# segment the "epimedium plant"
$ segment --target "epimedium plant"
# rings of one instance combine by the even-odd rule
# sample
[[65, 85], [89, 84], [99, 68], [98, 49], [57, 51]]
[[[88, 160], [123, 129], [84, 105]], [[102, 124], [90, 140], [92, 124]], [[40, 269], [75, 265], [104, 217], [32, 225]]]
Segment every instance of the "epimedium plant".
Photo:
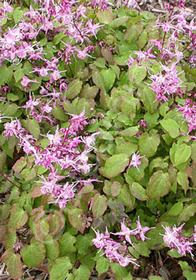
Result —
[[[105, 1], [22, 1], [20, 7], [16, 1], [11, 5], [5, 1], [1, 3], [0, 78], [1, 92], [0, 103], [1, 118], [0, 155], [1, 189], [1, 237], [5, 250], [2, 258], [12, 279], [23, 275], [23, 264], [29, 268], [45, 269], [52, 279], [89, 279], [95, 268], [98, 275], [110, 272], [114, 279], [132, 279], [147, 265], [147, 277], [152, 273], [151, 254], [168, 251], [167, 258], [176, 258], [186, 278], [191, 280], [195, 274], [190, 265], [195, 252], [196, 232], [195, 221], [196, 205], [195, 196], [196, 152], [195, 135], [196, 123], [195, 86], [195, 21], [184, 11], [184, 1], [175, 1], [174, 5], [166, 5], [167, 13], [158, 19], [152, 13], [140, 11], [136, 1], [128, 1], [125, 7], [114, 9], [116, 5]], [[152, 279], [161, 279], [162, 273], [159, 267], [154, 266]], [[186, 256], [188, 263], [184, 260], [181, 256]]]

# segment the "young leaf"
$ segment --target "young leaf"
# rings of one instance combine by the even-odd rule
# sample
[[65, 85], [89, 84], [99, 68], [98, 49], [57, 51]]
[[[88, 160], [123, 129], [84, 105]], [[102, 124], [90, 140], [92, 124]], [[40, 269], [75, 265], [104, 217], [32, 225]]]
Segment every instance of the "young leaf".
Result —
[[182, 144], [180, 144], [177, 148], [174, 155], [174, 160], [175, 166], [177, 166], [183, 163], [187, 162], [191, 155], [191, 147], [184, 143]]
[[96, 194], [93, 198], [92, 209], [93, 215], [96, 219], [97, 218], [103, 215], [107, 208], [107, 199], [104, 195]]
[[172, 138], [175, 138], [179, 136], [179, 126], [177, 122], [175, 120], [171, 119], [168, 119], [160, 121], [161, 126], [167, 131]]
[[163, 171], [159, 170], [152, 175], [150, 179], [149, 184], [147, 191], [148, 196], [152, 199], [159, 198], [164, 196], [169, 193], [170, 189], [170, 182], [168, 173], [163, 173]]
[[116, 177], [118, 175], [125, 170], [129, 163], [129, 159], [127, 154], [122, 153], [113, 156], [106, 160], [105, 166], [100, 168], [99, 170], [101, 174], [102, 175], [108, 178]]
[[62, 280], [66, 279], [69, 273], [69, 271], [72, 267], [72, 265], [69, 258], [67, 257], [63, 257], [55, 260], [53, 264], [49, 267], [49, 270], [50, 280]]
[[23, 273], [22, 269], [22, 265], [21, 261], [20, 256], [19, 254], [16, 254], [10, 249], [6, 251], [5, 252], [2, 257], [3, 262], [7, 265], [7, 269], [9, 273], [9, 276], [13, 279], [17, 279], [21, 277]]
[[45, 257], [45, 251], [44, 244], [36, 240], [32, 240], [30, 245], [25, 245], [21, 250], [21, 255], [25, 265], [26, 265], [29, 267], [36, 267], [41, 264]]
[[63, 228], [65, 224], [65, 220], [63, 214], [61, 212], [55, 211], [55, 212], [49, 215], [48, 218], [49, 230], [49, 234], [54, 237], [55, 236], [59, 233], [60, 233]]
[[90, 272], [89, 268], [85, 265], [81, 265], [78, 269], [75, 269], [73, 270], [74, 280], [79, 280], [83, 279], [84, 280], [88, 280], [90, 277]]
[[83, 233], [85, 229], [85, 219], [83, 210], [78, 208], [74, 208], [76, 209], [70, 209], [68, 212], [68, 218], [71, 225], [80, 232]]
[[110, 262], [109, 259], [102, 256], [102, 257], [99, 258], [96, 263], [96, 269], [98, 273], [98, 275], [102, 275], [101, 274], [108, 271]]
[[72, 100], [70, 99], [74, 99], [77, 95], [79, 95], [80, 92], [82, 88], [82, 81], [81, 81], [78, 79], [76, 79], [69, 83], [66, 93], [66, 98]]
[[3, 152], [0, 152], [0, 172], [3, 172], [6, 162], [7, 155], [5, 151], [1, 151]]
[[160, 143], [160, 139], [159, 135], [154, 134], [151, 136], [147, 134], [142, 134], [139, 139], [139, 151], [141, 155], [145, 155], [146, 157], [150, 157], [154, 155], [155, 154]]
[[53, 237], [49, 235], [49, 236], [46, 237], [44, 241], [46, 252], [46, 257], [50, 259], [51, 260], [55, 260], [59, 255], [60, 250], [59, 249], [59, 245], [57, 241], [52, 238]]
[[76, 249], [74, 245], [76, 241], [77, 240], [75, 236], [71, 235], [70, 232], [66, 232], [66, 234], [65, 232], [61, 238], [60, 238], [58, 242], [59, 242], [60, 256], [60, 257], [65, 256], [66, 256], [66, 254], [75, 252], [76, 250]]
[[144, 201], [148, 199], [148, 197], [146, 193], [146, 190], [138, 183], [135, 182], [129, 186], [130, 190], [134, 197], [141, 201]]
[[10, 212], [10, 218], [8, 223], [8, 227], [11, 229], [16, 229], [23, 226], [27, 221], [28, 220], [28, 216], [27, 214], [19, 205], [15, 204], [14, 204], [11, 209]]

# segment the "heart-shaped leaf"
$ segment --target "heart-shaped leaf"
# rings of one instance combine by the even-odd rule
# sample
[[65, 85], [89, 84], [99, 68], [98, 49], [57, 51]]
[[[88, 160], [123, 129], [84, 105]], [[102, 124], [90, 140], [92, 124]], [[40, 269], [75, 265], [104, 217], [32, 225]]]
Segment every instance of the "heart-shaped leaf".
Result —
[[105, 166], [100, 168], [99, 170], [101, 174], [102, 175], [108, 178], [116, 177], [118, 175], [125, 170], [129, 163], [129, 159], [127, 154], [123, 153], [121, 153], [113, 156], [106, 160]]
[[36, 267], [41, 264], [45, 257], [45, 248], [43, 243], [39, 242], [36, 240], [32, 240], [30, 245], [26, 245], [22, 248], [21, 252], [22, 258], [24, 262], [24, 264], [28, 266], [29, 267]]

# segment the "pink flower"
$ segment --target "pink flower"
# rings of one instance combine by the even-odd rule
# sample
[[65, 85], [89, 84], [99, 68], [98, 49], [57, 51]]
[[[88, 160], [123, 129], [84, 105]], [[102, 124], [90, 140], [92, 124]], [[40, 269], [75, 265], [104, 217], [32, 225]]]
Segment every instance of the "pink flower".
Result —
[[140, 159], [144, 157], [145, 156], [140, 156], [139, 153], [135, 154], [137, 153], [133, 153], [132, 156], [132, 158], [128, 167], [128, 169], [132, 166], [136, 168], [138, 169], [136, 170], [140, 170], [138, 168], [141, 164], [141, 163]]
[[140, 240], [144, 241], [146, 241], [144, 240], [148, 238], [145, 236], [145, 233], [154, 228], [144, 227], [142, 227], [138, 216], [137, 224], [137, 228], [131, 232], [131, 234], [136, 236], [137, 239], [142, 239]]
[[130, 233], [131, 235], [134, 230], [130, 230], [129, 228], [125, 226], [124, 222], [125, 221], [121, 222], [121, 232], [113, 233], [114, 235], [123, 236], [124, 236], [126, 241], [132, 246], [133, 246], [133, 244], [130, 238]]
[[21, 83], [22, 86], [26, 89], [30, 88], [29, 82], [30, 83], [37, 83], [37, 81], [36, 80], [32, 80], [27, 77], [28, 76], [23, 76]]
[[177, 228], [176, 226], [172, 227], [172, 231], [169, 227], [163, 227], [165, 230], [165, 234], [163, 235], [163, 239], [165, 243], [165, 244], [169, 245], [170, 249], [172, 249], [172, 250], [176, 248], [178, 249], [178, 253], [182, 255], [185, 255], [187, 252], [191, 254], [193, 258], [192, 250], [193, 250], [192, 246], [195, 244], [191, 242], [183, 236], [181, 234], [183, 226], [182, 224], [181, 226]]

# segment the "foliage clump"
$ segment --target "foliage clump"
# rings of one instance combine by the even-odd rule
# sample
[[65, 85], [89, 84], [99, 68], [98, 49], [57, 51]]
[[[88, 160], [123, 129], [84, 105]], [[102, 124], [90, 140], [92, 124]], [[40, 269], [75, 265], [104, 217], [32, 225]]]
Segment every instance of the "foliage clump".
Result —
[[98, 275], [110, 273], [114, 279], [130, 279], [145, 272], [145, 277], [164, 277], [161, 268], [150, 262], [157, 253], [179, 264], [183, 274], [188, 280], [194, 277], [191, 264], [195, 255], [196, 227], [195, 223], [196, 203], [195, 191], [196, 183], [196, 123], [195, 82], [196, 72], [195, 63], [196, 31], [195, 22], [185, 10], [184, 1], [178, 1], [165, 7], [166, 13], [157, 19], [153, 14], [139, 10], [138, 1], [129, 1], [126, 6], [118, 9], [108, 1], [52, 1], [34, 1], [24, 0], [20, 6], [15, 0], [12, 5], [5, 1], [0, 4], [1, 35], [0, 42], [0, 150], [1, 198], [0, 215], [2, 220], [0, 238], [4, 246], [3, 261], [7, 266], [8, 273], [14, 280], [24, 274], [24, 266], [39, 269], [42, 265], [49, 274], [50, 279], [89, 279], [94, 269]]

